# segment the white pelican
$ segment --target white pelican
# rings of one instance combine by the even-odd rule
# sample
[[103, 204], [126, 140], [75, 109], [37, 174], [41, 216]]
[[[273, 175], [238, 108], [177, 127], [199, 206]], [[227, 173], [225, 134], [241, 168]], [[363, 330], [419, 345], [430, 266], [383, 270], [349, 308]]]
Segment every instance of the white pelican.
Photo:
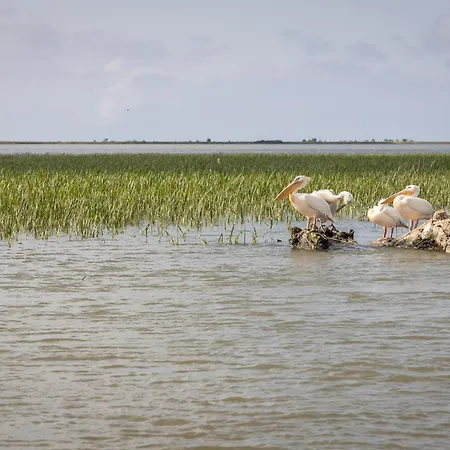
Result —
[[[331, 212], [334, 217], [337, 212], [345, 206], [353, 201], [353, 197], [351, 193], [347, 191], [343, 191], [336, 195], [333, 190], [329, 189], [322, 189], [317, 191], [313, 191], [311, 194], [319, 197], [325, 200], [329, 204]], [[341, 199], [343, 199], [343, 203], [338, 210], [337, 206]]]
[[333, 221], [333, 216], [328, 203], [320, 197], [305, 193], [297, 193], [296, 191], [306, 186], [310, 180], [308, 176], [300, 175], [294, 178], [294, 180], [279, 193], [275, 200], [280, 200], [289, 196], [289, 200], [292, 206], [301, 214], [307, 218], [306, 228], [308, 229], [312, 226], [314, 228], [317, 219], [323, 219]]
[[411, 231], [418, 226], [419, 219], [430, 219], [433, 215], [434, 210], [431, 204], [426, 200], [418, 197], [420, 191], [420, 187], [415, 185], [409, 185], [404, 189], [390, 196], [380, 204], [387, 204], [393, 202], [393, 206], [402, 216], [410, 221], [409, 231]]
[[378, 205], [373, 207], [368, 210], [368, 219], [373, 223], [380, 226], [384, 228], [382, 239], [385, 239], [387, 236], [387, 229], [391, 228], [390, 238], [394, 237], [393, 236], [394, 228], [399, 227], [403, 227], [407, 228], [407, 225], [403, 221], [401, 216], [393, 207], [383, 204], [384, 199], [379, 201]]

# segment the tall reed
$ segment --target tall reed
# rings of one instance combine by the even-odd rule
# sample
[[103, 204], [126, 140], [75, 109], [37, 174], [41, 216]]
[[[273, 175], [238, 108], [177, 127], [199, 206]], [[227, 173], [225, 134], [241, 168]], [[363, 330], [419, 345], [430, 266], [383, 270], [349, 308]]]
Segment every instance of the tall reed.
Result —
[[287, 202], [275, 202], [274, 197], [295, 175], [304, 174], [311, 177], [311, 183], [305, 188], [306, 192], [321, 188], [331, 188], [335, 191], [347, 190], [353, 193], [355, 202], [342, 210], [342, 214], [364, 219], [368, 208], [379, 200], [409, 184], [419, 184], [423, 195], [437, 208], [450, 206], [450, 155], [440, 154], [375, 155], [253, 154], [124, 154], [48, 155], [27, 154], [23, 155], [0, 155], [0, 238], [12, 239], [21, 231], [41, 238], [59, 232], [83, 236], [98, 236], [105, 230], [114, 233], [123, 230], [126, 226], [144, 223], [201, 227], [207, 225], [232, 224], [248, 220], [256, 222], [289, 220], [298, 216]]

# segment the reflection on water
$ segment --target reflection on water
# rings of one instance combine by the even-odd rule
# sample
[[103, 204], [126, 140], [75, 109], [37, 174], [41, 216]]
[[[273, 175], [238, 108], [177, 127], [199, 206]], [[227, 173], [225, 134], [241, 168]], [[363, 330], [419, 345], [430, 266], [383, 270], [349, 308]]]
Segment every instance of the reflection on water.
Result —
[[113, 240], [23, 239], [11, 248], [1, 242], [0, 317], [0, 443], [8, 449], [142, 448], [338, 449], [447, 449], [450, 395], [449, 354], [450, 297], [449, 258], [444, 254], [403, 250], [373, 249], [366, 244], [382, 235], [367, 222], [339, 221], [341, 229], [354, 228], [359, 244], [356, 248], [320, 253], [298, 252], [289, 247], [286, 226], [277, 226], [255, 245], [219, 245], [219, 230], [191, 231], [179, 245], [170, 245], [169, 238], [145, 237], [131, 229]]

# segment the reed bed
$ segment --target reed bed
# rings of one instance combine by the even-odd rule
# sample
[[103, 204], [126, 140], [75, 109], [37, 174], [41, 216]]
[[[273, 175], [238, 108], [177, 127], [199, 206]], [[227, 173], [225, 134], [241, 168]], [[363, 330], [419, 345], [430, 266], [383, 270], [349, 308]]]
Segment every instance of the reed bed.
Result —
[[129, 225], [138, 225], [148, 230], [148, 225], [191, 227], [199, 228], [219, 224], [229, 226], [246, 221], [275, 223], [299, 218], [287, 201], [277, 202], [273, 198], [295, 175], [302, 174], [311, 176], [311, 183], [305, 188], [306, 193], [321, 188], [330, 188], [337, 192], [348, 189], [355, 196], [355, 202], [342, 210], [342, 214], [365, 219], [367, 209], [379, 200], [409, 184], [421, 185], [421, 196], [428, 199], [436, 209], [449, 206], [450, 182], [450, 155], [440, 154], [365, 155], [265, 154], [129, 154], [49, 155], [27, 154], [23, 155], [0, 155], [0, 238], [11, 241], [21, 232], [44, 238], [57, 233], [88, 237], [101, 235], [106, 231], [113, 234], [120, 232]]

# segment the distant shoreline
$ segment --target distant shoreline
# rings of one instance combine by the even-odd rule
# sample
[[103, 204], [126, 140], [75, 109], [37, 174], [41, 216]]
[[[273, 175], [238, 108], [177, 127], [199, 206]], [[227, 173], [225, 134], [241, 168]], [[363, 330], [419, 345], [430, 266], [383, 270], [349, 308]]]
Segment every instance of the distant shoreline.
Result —
[[0, 145], [253, 145], [257, 144], [270, 145], [353, 145], [390, 145], [395, 144], [397, 145], [406, 144], [410, 145], [450, 144], [450, 141], [422, 141], [400, 140], [366, 141], [325, 141], [313, 140], [293, 141], [271, 140], [243, 141], [143, 141], [112, 141], [108, 140], [98, 141], [92, 141], [0, 141]]

